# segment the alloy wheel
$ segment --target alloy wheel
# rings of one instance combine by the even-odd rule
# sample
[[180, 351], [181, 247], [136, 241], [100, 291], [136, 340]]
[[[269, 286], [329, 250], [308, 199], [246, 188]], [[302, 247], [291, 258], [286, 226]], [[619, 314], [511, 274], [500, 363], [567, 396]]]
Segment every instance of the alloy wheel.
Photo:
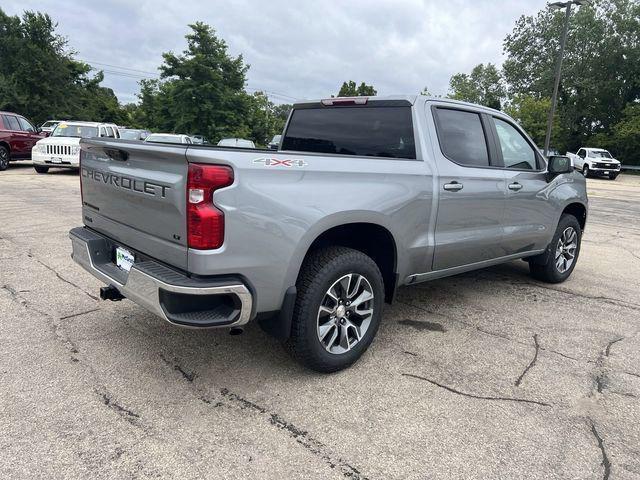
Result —
[[334, 354], [341, 354], [347, 352], [359, 343], [369, 328], [373, 315], [373, 304], [374, 298], [373, 289], [370, 283], [363, 275], [351, 273], [343, 276], [331, 285], [323, 297], [317, 316], [317, 333], [318, 339], [327, 352]]
[[559, 273], [564, 273], [568, 271], [574, 263], [578, 244], [578, 236], [574, 227], [567, 227], [560, 236], [557, 244], [555, 257], [556, 267]]
[[9, 156], [7, 151], [3, 148], [1, 149], [0, 150], [0, 170], [5, 170], [8, 166], [9, 160]]

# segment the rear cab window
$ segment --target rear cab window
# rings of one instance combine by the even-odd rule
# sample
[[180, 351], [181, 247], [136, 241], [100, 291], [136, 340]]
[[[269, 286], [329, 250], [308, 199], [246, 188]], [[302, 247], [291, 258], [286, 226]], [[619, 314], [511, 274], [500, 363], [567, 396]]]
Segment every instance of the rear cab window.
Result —
[[331, 154], [402, 159], [416, 159], [416, 152], [411, 105], [376, 105], [377, 101], [365, 105], [349, 106], [325, 106], [321, 104], [294, 108], [282, 144], [282, 150]]

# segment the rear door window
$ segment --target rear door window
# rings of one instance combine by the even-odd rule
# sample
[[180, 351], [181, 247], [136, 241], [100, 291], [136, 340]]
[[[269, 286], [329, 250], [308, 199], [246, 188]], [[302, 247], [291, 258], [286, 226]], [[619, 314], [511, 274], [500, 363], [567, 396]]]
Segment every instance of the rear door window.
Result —
[[34, 126], [30, 124], [27, 120], [21, 117], [17, 117], [22, 130], [25, 131], [31, 132], [35, 132], [35, 130]]
[[520, 132], [514, 126], [503, 120], [495, 117], [493, 118], [504, 163], [504, 167], [509, 169], [530, 170], [537, 170], [536, 154], [534, 149]]
[[296, 109], [293, 113], [281, 147], [285, 150], [346, 155], [392, 158], [415, 159], [416, 153], [411, 108], [410, 106], [363, 106], [361, 107], [325, 107]]
[[468, 111], [446, 108], [435, 108], [437, 133], [442, 153], [450, 160], [463, 166], [478, 167], [486, 167], [490, 165], [486, 136], [481, 119], [480, 114]]
[[5, 127], [9, 130], [11, 130], [20, 131], [21, 129], [20, 125], [18, 121], [17, 117], [16, 117], [12, 115], [6, 115], [4, 116], [5, 122]]

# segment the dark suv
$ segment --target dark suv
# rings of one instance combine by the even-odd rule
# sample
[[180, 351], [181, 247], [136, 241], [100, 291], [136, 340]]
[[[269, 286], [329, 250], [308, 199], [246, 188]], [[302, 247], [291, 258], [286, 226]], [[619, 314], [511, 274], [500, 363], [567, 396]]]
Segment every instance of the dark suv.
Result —
[[27, 159], [31, 158], [31, 151], [36, 142], [46, 136], [30, 122], [22, 116], [14, 113], [0, 111], [0, 171], [6, 170], [10, 160]]

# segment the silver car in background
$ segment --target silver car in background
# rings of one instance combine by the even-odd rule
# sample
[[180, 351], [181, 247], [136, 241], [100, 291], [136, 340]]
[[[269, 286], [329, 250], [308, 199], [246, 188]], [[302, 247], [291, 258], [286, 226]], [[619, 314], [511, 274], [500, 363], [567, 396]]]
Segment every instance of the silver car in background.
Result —
[[182, 144], [193, 144], [192, 139], [187, 135], [182, 134], [160, 133], [153, 133], [146, 137], [145, 142], [152, 143], [159, 143]]
[[225, 147], [248, 148], [256, 148], [254, 142], [250, 140], [238, 138], [225, 138], [218, 142], [217, 146]]

